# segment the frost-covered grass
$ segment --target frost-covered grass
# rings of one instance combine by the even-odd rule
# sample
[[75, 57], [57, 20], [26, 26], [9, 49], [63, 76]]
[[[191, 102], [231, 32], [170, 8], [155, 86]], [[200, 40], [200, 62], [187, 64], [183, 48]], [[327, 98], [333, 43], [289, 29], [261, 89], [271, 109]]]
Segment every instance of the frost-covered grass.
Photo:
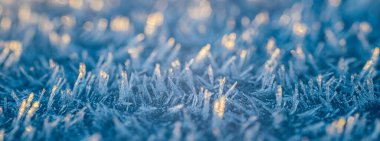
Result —
[[380, 140], [380, 100], [379, 51], [380, 41], [380, 0], [230, 0], [161, 0], [157, 1], [143, 0], [0, 0], [0, 141], [25, 140], [187, 140], [372, 140]]

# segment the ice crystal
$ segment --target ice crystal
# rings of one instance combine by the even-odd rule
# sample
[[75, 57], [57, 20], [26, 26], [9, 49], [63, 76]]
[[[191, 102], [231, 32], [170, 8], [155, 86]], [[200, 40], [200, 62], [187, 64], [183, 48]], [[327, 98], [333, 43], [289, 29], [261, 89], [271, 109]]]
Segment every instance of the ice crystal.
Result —
[[380, 140], [380, 79], [379, 75], [380, 35], [380, 1], [374, 0], [222, 0], [215, 1], [207, 0], [128, 0], [0, 0], [0, 141], [25, 140], [172, 140], [308, 140]]

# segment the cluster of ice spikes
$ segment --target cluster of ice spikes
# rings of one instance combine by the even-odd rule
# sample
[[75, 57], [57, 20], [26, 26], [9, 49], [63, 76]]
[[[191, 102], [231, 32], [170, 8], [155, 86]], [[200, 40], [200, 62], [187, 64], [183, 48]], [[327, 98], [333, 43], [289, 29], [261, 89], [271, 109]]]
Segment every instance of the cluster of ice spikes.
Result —
[[229, 141], [244, 140], [380, 140], [380, 78], [379, 72], [380, 34], [380, 1], [374, 0], [181, 0], [0, 0], [0, 141], [65, 140], [172, 140], [225, 140]]

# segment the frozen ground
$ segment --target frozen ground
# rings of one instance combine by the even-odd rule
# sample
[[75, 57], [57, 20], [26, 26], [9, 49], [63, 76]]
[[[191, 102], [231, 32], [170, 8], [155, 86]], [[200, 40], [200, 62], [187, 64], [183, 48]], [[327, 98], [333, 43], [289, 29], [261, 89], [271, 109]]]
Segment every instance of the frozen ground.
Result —
[[225, 140], [229, 141], [244, 140], [380, 140], [380, 78], [379, 74], [380, 18], [380, 1], [374, 0], [186, 0], [0, 0], [0, 141], [27, 140], [153, 140]]

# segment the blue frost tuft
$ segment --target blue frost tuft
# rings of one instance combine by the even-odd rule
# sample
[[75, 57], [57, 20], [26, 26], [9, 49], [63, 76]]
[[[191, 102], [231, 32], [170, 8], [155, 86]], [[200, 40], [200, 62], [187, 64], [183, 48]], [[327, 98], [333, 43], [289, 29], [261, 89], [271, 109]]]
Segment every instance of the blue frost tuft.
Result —
[[119, 0], [0, 0], [0, 141], [27, 140], [169, 140], [173, 141], [184, 140], [380, 140], [380, 77], [379, 72], [380, 36], [380, 0], [235, 0], [160, 0], [156, 1], [144, 0], [133, 1]]

